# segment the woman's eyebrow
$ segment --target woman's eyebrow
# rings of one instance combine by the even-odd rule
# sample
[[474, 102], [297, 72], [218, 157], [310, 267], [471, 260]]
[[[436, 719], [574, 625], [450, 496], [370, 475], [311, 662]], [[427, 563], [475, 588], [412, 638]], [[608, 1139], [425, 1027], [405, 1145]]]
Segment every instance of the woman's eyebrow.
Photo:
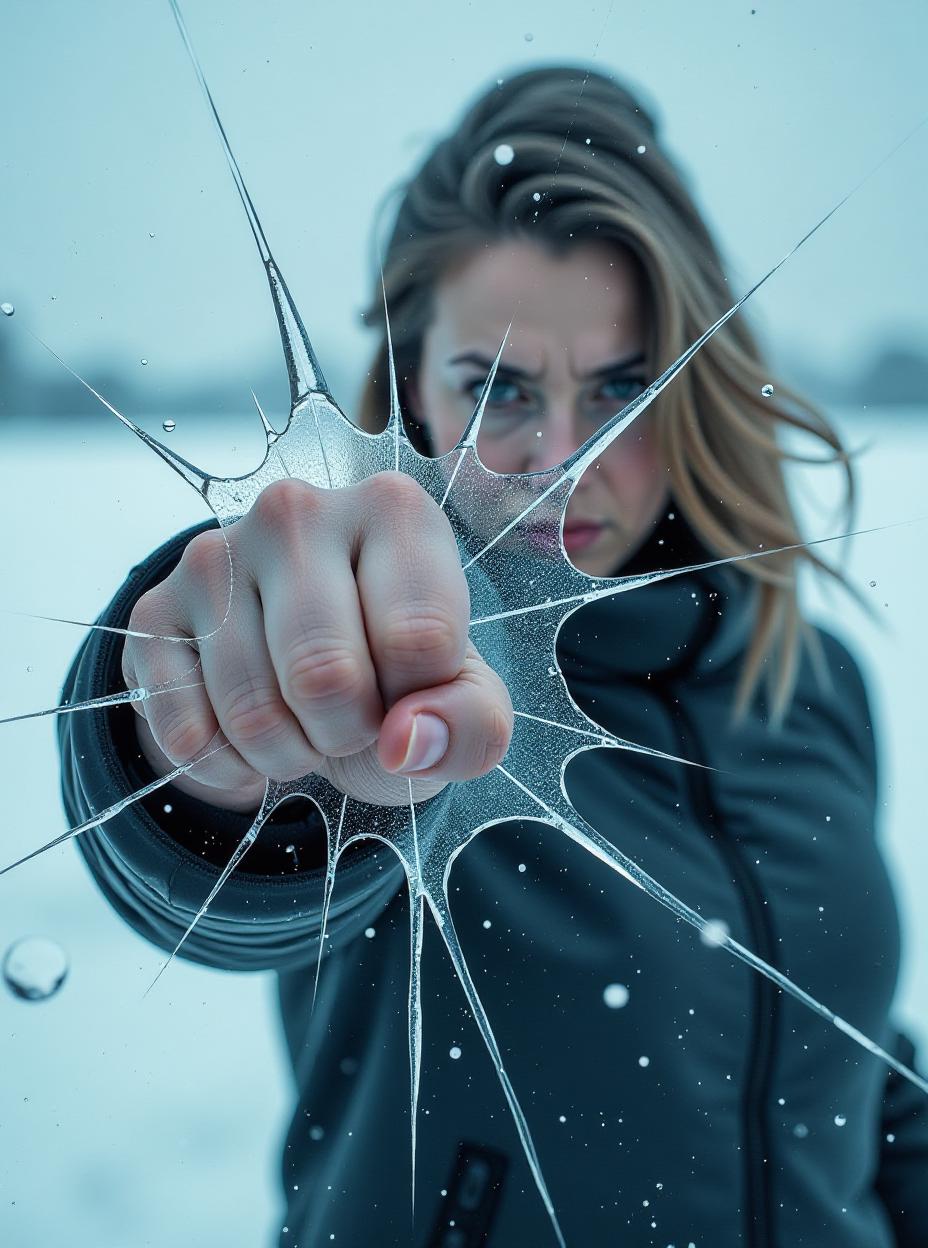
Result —
[[[604, 376], [622, 372], [644, 364], [645, 360], [644, 352], [640, 351], [631, 356], [621, 357], [602, 365], [585, 376], [582, 380], [595, 380]], [[465, 352], [449, 359], [448, 365], [469, 364], [481, 369], [488, 374], [492, 366], [492, 358], [485, 356], [478, 352]], [[527, 370], [500, 361], [498, 372], [520, 379], [536, 381], [541, 378], [542, 373], [533, 374]]]
[[[492, 366], [493, 358], [484, 356], [477, 352], [466, 352], [449, 359], [448, 365], [470, 364], [481, 369], [488, 375]], [[533, 374], [526, 370], [501, 362], [498, 369], [498, 373], [503, 373], [507, 375], [526, 380], [539, 380], [543, 373]]]
[[645, 355], [642, 350], [631, 356], [616, 359], [601, 366], [586, 375], [586, 379], [597, 379], [609, 374], [614, 374], [629, 370], [645, 363]]

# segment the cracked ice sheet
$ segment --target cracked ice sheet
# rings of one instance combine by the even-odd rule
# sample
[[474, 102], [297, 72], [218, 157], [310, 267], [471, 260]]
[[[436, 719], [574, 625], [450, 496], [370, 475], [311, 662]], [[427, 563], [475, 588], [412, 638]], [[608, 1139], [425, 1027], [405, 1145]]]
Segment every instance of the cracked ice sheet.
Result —
[[[206, 457], [202, 457], [195, 462], [198, 462], [208, 464], [208, 466], [212, 467], [211, 461]], [[880, 519], [885, 517], [877, 517], [873, 519], [877, 521]], [[123, 569], [125, 569], [125, 564], [123, 564]], [[75, 614], [80, 614], [79, 612]]]

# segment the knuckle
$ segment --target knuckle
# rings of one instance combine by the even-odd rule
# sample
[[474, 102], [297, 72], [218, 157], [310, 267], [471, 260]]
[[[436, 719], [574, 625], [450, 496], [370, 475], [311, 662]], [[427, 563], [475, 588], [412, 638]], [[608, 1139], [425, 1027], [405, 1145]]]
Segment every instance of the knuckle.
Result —
[[462, 627], [450, 610], [432, 604], [425, 606], [407, 605], [384, 618], [380, 631], [381, 651], [386, 662], [407, 665], [411, 662], [450, 662], [459, 652], [463, 635]]
[[[163, 593], [160, 586], [147, 591], [138, 598], [131, 611], [127, 627], [130, 631], [146, 633], [158, 631], [158, 622], [163, 616]], [[133, 638], [127, 638], [127, 650]]]
[[192, 712], [182, 712], [172, 716], [163, 722], [151, 725], [153, 734], [164, 753], [177, 765], [189, 762], [208, 746], [214, 734], [214, 729], [210, 722], [202, 716]]
[[192, 582], [202, 584], [213, 584], [220, 575], [224, 584], [228, 582], [229, 570], [229, 554], [224, 537], [218, 530], [209, 530], [194, 537], [187, 545], [176, 570]]
[[408, 475], [393, 471], [377, 473], [360, 484], [368, 504], [378, 511], [382, 509], [398, 516], [418, 515], [427, 510], [432, 501], [419, 484]]
[[301, 703], [325, 703], [331, 705], [342, 704], [361, 694], [363, 683], [363, 673], [357, 657], [349, 650], [337, 645], [322, 645], [308, 646], [304, 644], [290, 653], [284, 668], [284, 688], [289, 697]]
[[296, 528], [302, 528], [307, 518], [317, 512], [321, 505], [322, 493], [306, 482], [292, 478], [286, 478], [272, 483], [265, 488], [254, 502], [251, 513], [258, 524], [276, 534], [285, 534]]
[[232, 741], [246, 745], [260, 745], [278, 739], [285, 727], [287, 718], [286, 709], [276, 692], [248, 687], [233, 694], [228, 701], [224, 718], [227, 734]]

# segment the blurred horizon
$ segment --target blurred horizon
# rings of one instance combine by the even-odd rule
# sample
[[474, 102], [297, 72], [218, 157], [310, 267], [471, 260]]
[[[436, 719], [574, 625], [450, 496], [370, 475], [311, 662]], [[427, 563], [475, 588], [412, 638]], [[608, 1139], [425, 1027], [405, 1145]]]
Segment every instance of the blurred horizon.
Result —
[[[896, 402], [884, 358], [914, 363], [897, 401], [913, 403], [928, 396], [928, 339], [923, 312], [928, 256], [923, 224], [928, 107], [921, 62], [928, 35], [928, 8], [914, 0], [895, 0], [878, 10], [858, 0], [807, 5], [721, 0], [711, 7], [615, 0], [574, 7], [566, 23], [561, 4], [516, 0], [504, 9], [476, 0], [436, 25], [426, 0], [406, 0], [362, 17], [345, 5], [309, 12], [296, 0], [283, 0], [271, 9], [186, 0], [185, 16], [244, 175], [337, 398], [350, 411], [376, 344], [358, 314], [378, 289], [373, 221], [394, 190], [475, 95], [502, 77], [536, 64], [573, 63], [617, 73], [659, 117], [665, 147], [678, 161], [727, 258], [734, 299], [855, 187], [848, 200], [745, 309], [775, 368], [820, 401], [850, 402], [861, 379], [875, 402], [874, 369], [883, 369], [882, 401]], [[41, 22], [33, 6], [11, 6], [4, 17], [0, 72], [18, 116], [0, 138], [0, 161], [7, 190], [0, 198], [0, 300], [15, 304], [16, 316], [0, 320], [0, 416], [61, 410], [51, 362], [24, 329], [45, 340], [117, 404], [131, 400], [139, 411], [248, 409], [252, 385], [267, 408], [287, 408], [274, 321], [264, 275], [204, 102], [165, 0], [130, 6], [99, 0], [90, 11], [62, 0], [44, 0]]]

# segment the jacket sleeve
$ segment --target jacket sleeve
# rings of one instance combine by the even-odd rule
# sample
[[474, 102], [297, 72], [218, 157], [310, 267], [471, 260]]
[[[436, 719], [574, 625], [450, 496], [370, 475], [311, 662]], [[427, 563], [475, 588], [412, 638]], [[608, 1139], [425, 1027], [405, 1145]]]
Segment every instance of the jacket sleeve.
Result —
[[[879, 1164], [876, 1186], [894, 1228], [898, 1248], [923, 1248], [928, 1242], [928, 1095], [894, 1071], [889, 1072], [884, 1089]], [[911, 1068], [915, 1068], [915, 1049], [910, 1039], [899, 1034], [893, 1054]]]
[[[103, 896], [138, 933], [165, 951], [173, 950], [252, 822], [250, 816], [224, 811], [167, 786], [132, 804], [104, 823], [76, 836], [76, 843]], [[179, 956], [225, 970], [283, 970], [314, 962], [318, 954], [326, 854], [325, 828], [317, 809], [308, 802], [292, 802], [280, 807], [184, 944]], [[75, 827], [156, 778], [138, 748], [132, 706], [125, 705], [59, 715], [58, 727], [64, 804], [70, 826]], [[403, 869], [391, 850], [372, 841], [347, 850], [340, 861], [327, 924], [327, 947], [334, 948], [355, 938], [384, 909], [403, 883]], [[95, 628], [85, 640], [66, 679], [62, 702], [77, 702], [125, 689], [121, 674], [122, 635]], [[174, 569], [188, 541], [205, 526], [198, 526], [171, 540], [135, 568], [97, 622], [108, 627], [125, 628], [135, 600]]]

